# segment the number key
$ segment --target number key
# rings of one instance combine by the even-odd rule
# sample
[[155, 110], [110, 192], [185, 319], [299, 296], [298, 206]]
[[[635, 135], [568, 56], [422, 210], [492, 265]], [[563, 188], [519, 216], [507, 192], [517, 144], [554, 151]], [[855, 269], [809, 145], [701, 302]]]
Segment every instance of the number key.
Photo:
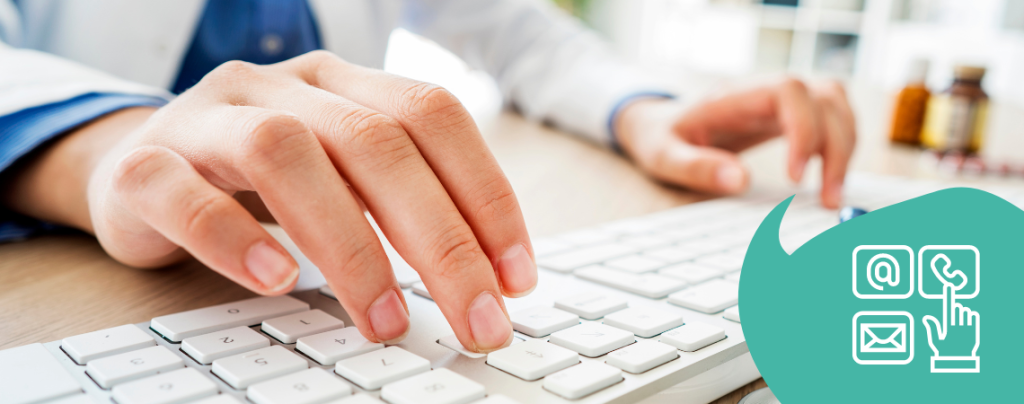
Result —
[[351, 395], [352, 391], [351, 387], [336, 377], [321, 368], [313, 368], [249, 386], [246, 397], [257, 404], [282, 404], [286, 403], [305, 404], [319, 403], [329, 400]]
[[113, 385], [170, 370], [184, 367], [184, 363], [181, 358], [166, 348], [159, 346], [155, 346], [91, 361], [87, 366], [86, 371], [102, 388], [109, 388]]
[[381, 395], [387, 402], [397, 404], [456, 404], [467, 403], [484, 398], [485, 394], [484, 386], [463, 376], [444, 368], [440, 368], [435, 370], [417, 375], [409, 378], [385, 385], [382, 390]]
[[304, 337], [297, 339], [296, 350], [308, 356], [323, 365], [333, 365], [340, 360], [384, 348], [384, 344], [371, 342], [365, 339], [355, 326]]
[[308, 369], [308, 361], [298, 356], [279, 345], [269, 347], [213, 361], [212, 372], [236, 389], [242, 389], [256, 383], [286, 374]]
[[270, 341], [259, 333], [245, 326], [241, 326], [204, 335], [183, 339], [181, 349], [199, 363], [207, 365], [218, 359], [270, 346]]
[[367, 390], [376, 390], [388, 383], [430, 370], [430, 362], [399, 347], [393, 346], [346, 359], [337, 362], [335, 372], [339, 375], [351, 381], [360, 387]]

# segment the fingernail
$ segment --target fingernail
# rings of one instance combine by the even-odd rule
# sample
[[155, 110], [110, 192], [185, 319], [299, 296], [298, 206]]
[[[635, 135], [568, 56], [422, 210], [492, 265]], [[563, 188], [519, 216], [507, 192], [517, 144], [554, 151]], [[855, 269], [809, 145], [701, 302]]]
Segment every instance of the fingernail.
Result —
[[409, 327], [409, 317], [400, 299], [394, 289], [389, 289], [377, 298], [368, 310], [368, 319], [374, 334], [381, 343], [389, 344], [397, 342], [404, 338], [408, 331]]
[[741, 168], [733, 164], [721, 164], [718, 168], [716, 175], [716, 180], [719, 187], [722, 191], [731, 193], [741, 191], [744, 185], [744, 173]]
[[497, 267], [503, 290], [510, 296], [517, 297], [525, 295], [532, 291], [537, 283], [537, 269], [524, 244], [517, 244], [507, 249], [498, 261]]
[[245, 260], [245, 265], [249, 272], [267, 288], [272, 292], [276, 292], [290, 285], [298, 275], [300, 269], [290, 257], [273, 247], [265, 241], [260, 241], [248, 250]]
[[512, 330], [511, 325], [492, 293], [483, 292], [473, 301], [468, 311], [469, 324], [478, 353], [503, 347], [509, 340]]

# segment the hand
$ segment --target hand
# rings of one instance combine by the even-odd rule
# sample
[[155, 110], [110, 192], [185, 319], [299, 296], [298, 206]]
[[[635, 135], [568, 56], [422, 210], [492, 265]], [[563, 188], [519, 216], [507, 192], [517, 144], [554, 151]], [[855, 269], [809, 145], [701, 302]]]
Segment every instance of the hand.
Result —
[[980, 344], [980, 314], [955, 301], [955, 287], [951, 284], [944, 281], [943, 310], [941, 323], [933, 316], [927, 315], [922, 318], [927, 334], [929, 344], [934, 354], [931, 367], [932, 372], [976, 372], [980, 370], [980, 361], [976, 354]]
[[[487, 352], [509, 344], [513, 332], [501, 297], [529, 294], [537, 279], [531, 244], [512, 188], [483, 141], [471, 116], [451, 94], [436, 86], [349, 64], [320, 50], [268, 67], [232, 61], [217, 68], [191, 89], [159, 110], [145, 109], [112, 114], [69, 135], [16, 177], [8, 204], [24, 213], [93, 231], [106, 251], [119, 262], [138, 267], [157, 267], [172, 263], [189, 254], [219, 273], [262, 295], [280, 295], [293, 288], [298, 274], [297, 264], [232, 195], [241, 191], [255, 191], [269, 212], [321, 271], [360, 331], [371, 341], [396, 342], [408, 332], [408, 310], [383, 248], [360, 207], [363, 203], [400, 254], [418, 271], [461, 342], [472, 351]], [[53, 195], [54, 188], [79, 190], [65, 195]]]
[[839, 208], [843, 182], [855, 142], [855, 120], [842, 85], [834, 81], [810, 87], [798, 80], [788, 79], [777, 84], [730, 93], [717, 98], [704, 101], [688, 108], [678, 102], [659, 99], [645, 99], [632, 102], [621, 111], [615, 121], [615, 132], [624, 151], [654, 178], [704, 192], [727, 194], [739, 193], [747, 188], [749, 175], [737, 157], [737, 153], [774, 137], [785, 135], [789, 140], [788, 173], [792, 180], [801, 181], [808, 159], [819, 153], [823, 160], [821, 199], [824, 207]]

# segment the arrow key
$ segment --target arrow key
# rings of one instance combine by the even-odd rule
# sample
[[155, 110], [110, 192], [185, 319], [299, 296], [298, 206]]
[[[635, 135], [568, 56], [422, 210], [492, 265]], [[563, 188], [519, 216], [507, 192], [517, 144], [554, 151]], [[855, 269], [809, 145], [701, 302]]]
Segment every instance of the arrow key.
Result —
[[602, 324], [589, 323], [577, 325], [571, 328], [553, 333], [550, 338], [551, 343], [570, 349], [588, 357], [596, 357], [633, 343], [636, 341], [633, 333]]

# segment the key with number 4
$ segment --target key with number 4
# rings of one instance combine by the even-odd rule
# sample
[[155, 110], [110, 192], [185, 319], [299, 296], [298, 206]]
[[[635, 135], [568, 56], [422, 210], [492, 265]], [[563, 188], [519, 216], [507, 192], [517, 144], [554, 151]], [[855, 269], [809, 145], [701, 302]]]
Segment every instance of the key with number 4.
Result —
[[364, 338], [356, 327], [348, 327], [310, 336], [299, 338], [296, 346], [296, 350], [308, 356], [323, 365], [333, 365], [340, 360], [359, 355], [384, 348], [384, 344], [371, 342]]

